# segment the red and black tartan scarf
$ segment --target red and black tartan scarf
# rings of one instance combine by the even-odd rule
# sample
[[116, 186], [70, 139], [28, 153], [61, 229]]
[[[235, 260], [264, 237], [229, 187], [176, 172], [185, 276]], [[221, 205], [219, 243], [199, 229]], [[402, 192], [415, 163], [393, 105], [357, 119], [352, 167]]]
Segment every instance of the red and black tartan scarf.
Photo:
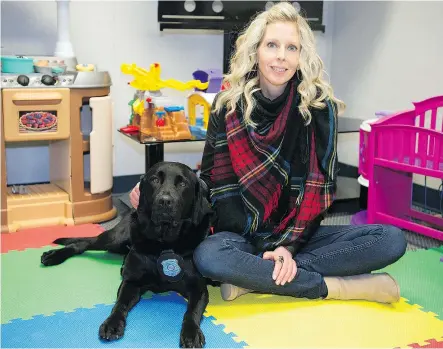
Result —
[[[225, 118], [225, 122], [218, 130], [216, 137], [213, 168], [211, 174], [212, 187], [211, 192], [211, 199], [218, 216], [224, 218], [216, 223], [215, 231], [231, 231], [249, 237], [259, 250], [272, 250], [281, 245], [288, 245], [296, 241], [310, 221], [326, 210], [332, 203], [334, 198], [337, 166], [336, 116], [331, 104], [327, 101], [328, 108], [321, 110], [311, 108], [312, 122], [306, 126], [298, 109], [299, 97], [297, 90], [298, 82], [294, 80], [289, 83], [284, 94], [275, 101], [268, 100], [259, 91], [254, 94], [257, 104], [251, 119], [258, 124], [254, 127], [245, 124], [241, 110], [241, 101], [236, 111]], [[281, 106], [274, 117], [268, 108], [280, 104]]]

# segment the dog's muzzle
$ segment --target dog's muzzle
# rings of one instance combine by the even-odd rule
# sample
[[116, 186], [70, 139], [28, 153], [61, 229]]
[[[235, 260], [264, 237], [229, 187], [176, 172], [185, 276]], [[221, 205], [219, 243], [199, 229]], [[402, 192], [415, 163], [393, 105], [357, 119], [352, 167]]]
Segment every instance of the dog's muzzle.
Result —
[[179, 211], [177, 202], [170, 194], [166, 193], [160, 193], [157, 197], [153, 204], [152, 214], [152, 218], [154, 222], [161, 223], [172, 223], [178, 219], [177, 214]]
[[160, 209], [165, 210], [169, 210], [171, 209], [173, 205], [173, 201], [174, 201], [171, 195], [167, 194], [161, 194], [158, 199], [158, 205]]

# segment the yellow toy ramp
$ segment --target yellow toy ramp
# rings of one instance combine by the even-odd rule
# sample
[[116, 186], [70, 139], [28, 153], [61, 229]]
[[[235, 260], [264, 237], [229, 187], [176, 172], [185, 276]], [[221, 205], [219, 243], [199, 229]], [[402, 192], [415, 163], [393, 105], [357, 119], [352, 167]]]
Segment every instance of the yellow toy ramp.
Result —
[[215, 317], [214, 323], [225, 325], [224, 332], [229, 333], [234, 333], [238, 340], [246, 342], [249, 347], [258, 348], [390, 348], [400, 347], [405, 348], [411, 343], [420, 342], [427, 338], [438, 338], [443, 332], [443, 322], [432, 313], [423, 312], [420, 307], [409, 305], [403, 297], [399, 303], [389, 305], [360, 301], [310, 300], [281, 296], [254, 294], [248, 294], [240, 297], [234, 301], [226, 302], [221, 299], [219, 288], [210, 287], [210, 301], [205, 315]]
[[184, 82], [173, 79], [162, 80], [160, 77], [161, 75], [161, 67], [159, 63], [154, 63], [150, 65], [149, 71], [140, 67], [133, 63], [131, 64], [123, 63], [121, 66], [121, 72], [133, 76], [134, 80], [129, 83], [130, 86], [138, 90], [147, 91], [156, 91], [165, 88], [169, 88], [183, 91], [196, 88], [203, 90], [209, 86], [209, 82], [202, 83], [200, 80], [191, 80]]

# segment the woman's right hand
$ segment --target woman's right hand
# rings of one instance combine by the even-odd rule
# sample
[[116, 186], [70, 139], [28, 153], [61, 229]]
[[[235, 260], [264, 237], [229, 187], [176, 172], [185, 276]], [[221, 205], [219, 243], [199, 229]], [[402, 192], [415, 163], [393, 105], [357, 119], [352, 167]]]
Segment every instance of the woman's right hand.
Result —
[[139, 188], [140, 183], [136, 183], [138, 184], [134, 187], [129, 196], [130, 197], [130, 201], [132, 205], [136, 210], [139, 204], [140, 193]]

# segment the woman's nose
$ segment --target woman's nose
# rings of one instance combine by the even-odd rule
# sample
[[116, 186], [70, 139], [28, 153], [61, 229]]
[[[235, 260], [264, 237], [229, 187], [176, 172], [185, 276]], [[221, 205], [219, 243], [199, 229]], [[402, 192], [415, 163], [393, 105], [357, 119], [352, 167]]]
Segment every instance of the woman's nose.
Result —
[[282, 48], [278, 50], [277, 54], [277, 58], [280, 60], [284, 60], [285, 58], [285, 50]]

